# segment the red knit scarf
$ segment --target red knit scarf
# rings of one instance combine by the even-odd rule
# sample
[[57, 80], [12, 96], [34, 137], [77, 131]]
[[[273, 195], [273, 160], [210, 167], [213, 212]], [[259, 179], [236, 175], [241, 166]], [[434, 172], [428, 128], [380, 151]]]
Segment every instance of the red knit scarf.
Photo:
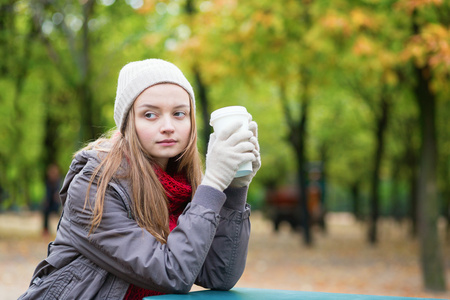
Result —
[[[165, 190], [169, 205], [169, 227], [171, 232], [176, 227], [178, 218], [181, 214], [191, 199], [192, 189], [184, 174], [177, 174], [172, 177], [159, 167], [155, 167], [154, 170]], [[164, 293], [145, 289], [132, 284], [131, 283], [123, 300], [140, 300], [145, 297], [159, 295], [163, 295]]]

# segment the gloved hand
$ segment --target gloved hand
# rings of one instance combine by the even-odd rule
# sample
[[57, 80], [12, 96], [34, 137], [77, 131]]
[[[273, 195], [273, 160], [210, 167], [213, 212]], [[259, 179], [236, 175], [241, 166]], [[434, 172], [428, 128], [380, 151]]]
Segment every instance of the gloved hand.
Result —
[[252, 131], [248, 130], [243, 131], [238, 129], [244, 124], [232, 123], [219, 132], [211, 134], [206, 157], [206, 168], [204, 177], [201, 184], [210, 186], [219, 190], [222, 191], [228, 187], [233, 179], [240, 164], [251, 161], [256, 160], [255, 151], [255, 144], [249, 140], [253, 137]]
[[248, 186], [259, 169], [260, 169], [261, 165], [260, 149], [258, 141], [258, 134], [257, 123], [253, 121], [252, 120], [249, 124], [249, 130], [253, 133], [253, 137], [251, 137], [250, 142], [254, 144], [255, 148], [253, 152], [256, 158], [256, 159], [252, 161], [252, 166], [253, 172], [248, 175], [242, 177], [234, 178], [230, 184], [231, 187], [241, 187]]

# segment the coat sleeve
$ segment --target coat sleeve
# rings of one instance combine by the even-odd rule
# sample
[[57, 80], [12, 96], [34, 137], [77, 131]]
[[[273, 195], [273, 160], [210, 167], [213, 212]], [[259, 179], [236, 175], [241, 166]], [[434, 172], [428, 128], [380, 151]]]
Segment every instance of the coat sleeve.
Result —
[[[68, 191], [64, 212], [64, 219], [61, 225], [61, 234], [66, 233], [68, 241], [77, 251], [107, 271], [128, 282], [145, 288], [168, 293], [188, 293], [194, 283], [203, 265], [214, 239], [217, 239], [216, 231], [219, 223], [219, 213], [226, 198], [225, 194], [207, 187], [200, 186], [197, 190], [192, 201], [179, 218], [177, 227], [170, 233], [166, 244], [161, 244], [147, 231], [139, 227], [134, 219], [130, 218], [123, 198], [118, 191], [113, 188], [108, 189], [105, 197], [103, 217], [99, 226], [93, 233], [89, 235], [90, 224], [92, 215], [88, 205], [84, 208], [84, 201], [87, 188], [89, 184], [89, 176], [81, 172], [73, 180]], [[95, 199], [96, 186], [93, 182], [88, 199]], [[95, 204], [90, 200], [92, 206]]]
[[226, 202], [220, 213], [220, 222], [213, 241], [204, 264], [195, 284], [208, 288], [222, 290], [229, 290], [237, 283], [244, 271], [247, 256], [250, 231], [250, 206], [246, 203], [248, 187], [242, 188], [230, 188], [225, 191], [227, 197]]

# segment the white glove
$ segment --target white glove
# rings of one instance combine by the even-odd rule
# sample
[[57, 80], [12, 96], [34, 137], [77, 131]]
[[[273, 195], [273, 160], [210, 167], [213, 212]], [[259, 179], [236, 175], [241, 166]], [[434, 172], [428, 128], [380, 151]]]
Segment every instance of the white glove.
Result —
[[256, 157], [254, 153], [255, 145], [250, 140], [254, 134], [249, 130], [241, 131], [240, 128], [244, 124], [232, 123], [219, 132], [211, 134], [206, 157], [206, 166], [205, 175], [202, 181], [201, 185], [207, 185], [222, 191], [226, 189], [234, 178], [240, 164], [251, 161], [256, 160]]
[[260, 169], [261, 165], [260, 149], [258, 141], [258, 132], [257, 123], [253, 121], [252, 120], [249, 124], [249, 130], [253, 133], [253, 137], [251, 137], [250, 142], [254, 144], [255, 148], [253, 151], [254, 155], [255, 155], [256, 159], [252, 161], [252, 171], [253, 172], [248, 175], [242, 177], [234, 178], [229, 186], [234, 187], [241, 187], [248, 186], [259, 169]]

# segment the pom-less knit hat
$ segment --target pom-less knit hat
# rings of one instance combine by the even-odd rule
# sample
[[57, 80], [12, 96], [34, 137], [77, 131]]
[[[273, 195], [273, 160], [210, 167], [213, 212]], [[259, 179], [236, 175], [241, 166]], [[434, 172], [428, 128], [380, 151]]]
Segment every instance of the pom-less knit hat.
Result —
[[123, 133], [124, 125], [124, 121], [128, 113], [136, 98], [147, 88], [160, 83], [170, 83], [178, 85], [187, 91], [193, 103], [194, 107], [192, 108], [195, 114], [195, 99], [192, 87], [179, 68], [172, 63], [159, 59], [149, 59], [140, 61], [132, 62], [125, 65], [121, 70], [119, 74], [117, 90], [114, 109], [114, 118], [118, 129]]

